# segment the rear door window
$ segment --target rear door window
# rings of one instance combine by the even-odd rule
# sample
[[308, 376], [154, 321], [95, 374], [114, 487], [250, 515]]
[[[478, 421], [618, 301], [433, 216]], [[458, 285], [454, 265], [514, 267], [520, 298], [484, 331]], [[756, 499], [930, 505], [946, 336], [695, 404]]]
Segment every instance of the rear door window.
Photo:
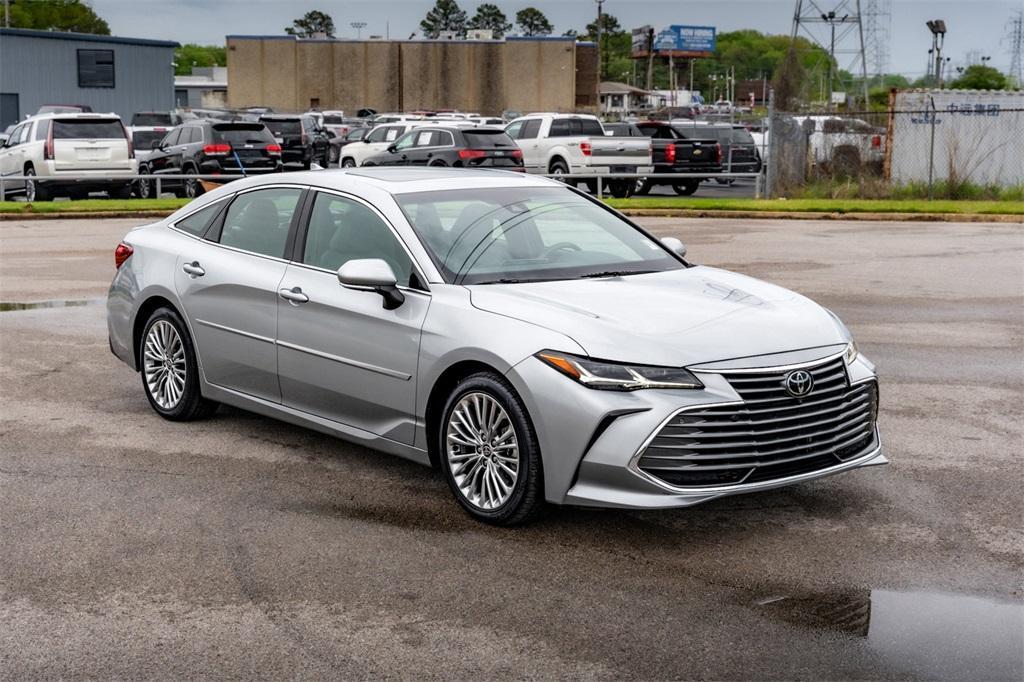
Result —
[[600, 137], [604, 135], [604, 131], [602, 125], [598, 120], [587, 118], [582, 118], [578, 119], [573, 119], [573, 134], [595, 137]]
[[220, 237], [220, 244], [259, 254], [279, 258], [284, 258], [284, 250], [292, 218], [302, 191], [296, 188], [270, 188], [243, 193], [228, 207]]
[[571, 134], [570, 129], [570, 123], [569, 119], [562, 118], [560, 119], [555, 119], [552, 121], [549, 133], [549, 137], [557, 137], [568, 136]]
[[120, 121], [116, 119], [54, 119], [53, 124], [53, 139], [125, 139], [124, 130]]

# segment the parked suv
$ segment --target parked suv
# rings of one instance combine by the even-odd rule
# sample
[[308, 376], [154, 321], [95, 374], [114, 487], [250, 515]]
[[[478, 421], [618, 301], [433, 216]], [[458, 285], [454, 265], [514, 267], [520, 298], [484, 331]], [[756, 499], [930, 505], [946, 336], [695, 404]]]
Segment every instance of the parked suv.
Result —
[[392, 165], [475, 167], [499, 168], [519, 171], [523, 170], [522, 152], [511, 138], [500, 128], [487, 128], [483, 127], [467, 128], [431, 127], [425, 126], [408, 132], [386, 148], [384, 152], [371, 157], [364, 162], [363, 166]]
[[[208, 119], [197, 119], [173, 129], [160, 141], [154, 144], [154, 151], [140, 164], [139, 175], [255, 175], [282, 171], [281, 147], [264, 124], [249, 122], [224, 122]], [[192, 198], [202, 193], [202, 186], [197, 179], [187, 178], [183, 180], [161, 180], [162, 189], [170, 189], [180, 196]], [[155, 188], [149, 180], [139, 180], [138, 193], [141, 198], [153, 197]]]
[[282, 149], [282, 159], [285, 164], [301, 164], [303, 168], [308, 170], [314, 161], [326, 169], [329, 161], [329, 133], [319, 124], [314, 116], [307, 114], [301, 115], [263, 115], [258, 120], [267, 126]]
[[[27, 176], [28, 180], [5, 183], [5, 191], [23, 191], [28, 201], [42, 201], [57, 195], [83, 199], [90, 191], [106, 191], [116, 198], [129, 198], [131, 191], [131, 177], [138, 171], [133, 146], [120, 118], [114, 114], [72, 113], [34, 116], [16, 126], [0, 151], [0, 172], [4, 176]], [[67, 176], [88, 176], [85, 180]]]

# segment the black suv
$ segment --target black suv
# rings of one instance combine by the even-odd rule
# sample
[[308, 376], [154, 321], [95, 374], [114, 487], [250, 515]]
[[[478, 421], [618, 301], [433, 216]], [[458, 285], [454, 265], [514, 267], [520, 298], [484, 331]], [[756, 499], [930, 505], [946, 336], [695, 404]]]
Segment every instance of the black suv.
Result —
[[308, 115], [262, 115], [258, 120], [267, 126], [282, 148], [282, 159], [285, 164], [299, 164], [308, 171], [313, 161], [327, 169], [329, 162], [330, 133], [319, 125], [315, 117]]
[[382, 153], [372, 156], [364, 162], [363, 166], [403, 165], [470, 167], [485, 167], [519, 171], [524, 170], [521, 150], [511, 138], [500, 128], [475, 127], [471, 128], [431, 127], [418, 127], [401, 136]]
[[[140, 164], [139, 175], [181, 175], [254, 175], [282, 171], [281, 147], [263, 123], [223, 122], [207, 119], [198, 119], [172, 129], [161, 141], [153, 143], [153, 152]], [[202, 185], [195, 179], [161, 181], [162, 188], [171, 189], [180, 196], [192, 198], [202, 193]], [[140, 198], [155, 197], [155, 185], [147, 180], [140, 180], [137, 187]]]

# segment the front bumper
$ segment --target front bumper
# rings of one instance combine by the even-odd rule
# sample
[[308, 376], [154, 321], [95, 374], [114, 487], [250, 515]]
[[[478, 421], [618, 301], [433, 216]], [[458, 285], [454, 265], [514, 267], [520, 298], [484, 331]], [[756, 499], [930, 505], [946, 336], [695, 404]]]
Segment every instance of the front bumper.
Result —
[[[575, 383], [534, 358], [528, 358], [511, 369], [508, 376], [527, 405], [540, 443], [543, 460], [546, 499], [556, 504], [641, 509], [686, 507], [720, 497], [775, 488], [820, 478], [856, 468], [886, 464], [876, 428], [870, 444], [851, 458], [833, 466], [791, 476], [753, 483], [685, 488], [675, 487], [646, 474], [636, 466], [636, 461], [647, 444], [672, 416], [688, 408], [743, 402], [722, 374], [702, 372], [700, 376], [706, 387], [701, 390], [646, 390], [623, 392], [593, 390]], [[847, 368], [851, 384], [874, 379], [873, 366], [865, 359], [859, 358]], [[817, 350], [819, 357], [835, 353], [836, 346]]]

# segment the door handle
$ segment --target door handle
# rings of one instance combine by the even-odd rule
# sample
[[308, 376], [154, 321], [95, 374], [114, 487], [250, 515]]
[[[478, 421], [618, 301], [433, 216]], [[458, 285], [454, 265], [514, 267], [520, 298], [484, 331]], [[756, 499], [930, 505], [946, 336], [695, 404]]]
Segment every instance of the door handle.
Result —
[[182, 266], [182, 270], [187, 274], [194, 277], [201, 277], [205, 275], [205, 270], [200, 266], [198, 261], [194, 261], [191, 263], [186, 263]]
[[291, 289], [283, 288], [279, 290], [279, 296], [293, 304], [301, 304], [309, 301], [309, 297], [303, 293], [300, 287], [295, 287]]

